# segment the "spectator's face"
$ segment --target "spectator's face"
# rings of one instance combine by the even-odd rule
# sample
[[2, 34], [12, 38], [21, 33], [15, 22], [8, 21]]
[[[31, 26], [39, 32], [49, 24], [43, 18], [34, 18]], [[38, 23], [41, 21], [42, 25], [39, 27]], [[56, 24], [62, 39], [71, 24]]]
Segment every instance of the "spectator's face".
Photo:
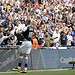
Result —
[[52, 28], [53, 32], [55, 29], [53, 26]]
[[57, 33], [59, 30], [58, 28], [55, 29]]
[[12, 26], [10, 24], [8, 28], [10, 30], [12, 30]]
[[52, 20], [53, 16], [50, 16], [49, 19]]
[[41, 32], [42, 28], [42, 27], [40, 27], [39, 29]]
[[2, 30], [5, 28], [1, 27], [0, 28], [0, 33], [4, 31]]
[[73, 38], [73, 41], [75, 41], [75, 35]]
[[3, 32], [0, 33], [0, 38], [4, 37], [3, 36]]

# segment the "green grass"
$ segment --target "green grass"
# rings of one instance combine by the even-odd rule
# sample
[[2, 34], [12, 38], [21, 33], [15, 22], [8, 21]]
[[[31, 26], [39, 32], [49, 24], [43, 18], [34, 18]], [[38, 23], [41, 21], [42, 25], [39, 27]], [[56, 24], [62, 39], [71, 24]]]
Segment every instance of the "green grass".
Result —
[[25, 74], [25, 73], [11, 72], [13, 73], [0, 73], [0, 75], [75, 75], [75, 70], [68, 70], [64, 71], [42, 71], [38, 72], [40, 71], [33, 72], [29, 72]]

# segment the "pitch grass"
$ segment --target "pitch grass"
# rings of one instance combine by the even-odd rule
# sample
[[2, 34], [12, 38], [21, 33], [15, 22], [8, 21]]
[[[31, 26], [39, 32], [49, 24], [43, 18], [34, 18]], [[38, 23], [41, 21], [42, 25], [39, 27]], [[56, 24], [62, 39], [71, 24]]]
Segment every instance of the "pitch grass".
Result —
[[11, 73], [12, 72], [6, 73], [8, 72], [4, 73], [0, 73], [0, 75], [75, 75], [75, 70], [68, 70], [64, 71], [37, 71], [31, 72], [33, 71], [26, 73], [13, 72]]

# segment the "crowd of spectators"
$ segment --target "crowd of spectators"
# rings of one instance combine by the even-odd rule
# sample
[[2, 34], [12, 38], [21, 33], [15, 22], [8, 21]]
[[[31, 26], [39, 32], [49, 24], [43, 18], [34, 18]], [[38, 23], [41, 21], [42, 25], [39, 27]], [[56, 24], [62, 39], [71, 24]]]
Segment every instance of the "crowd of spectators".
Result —
[[75, 9], [74, 5], [75, 1], [73, 0], [43, 0], [39, 1], [33, 0], [0, 0], [0, 46], [12, 45], [13, 46], [20, 45], [24, 39], [25, 38], [29, 40], [31, 37], [32, 43], [33, 48], [48, 47], [58, 47], [75, 46]]

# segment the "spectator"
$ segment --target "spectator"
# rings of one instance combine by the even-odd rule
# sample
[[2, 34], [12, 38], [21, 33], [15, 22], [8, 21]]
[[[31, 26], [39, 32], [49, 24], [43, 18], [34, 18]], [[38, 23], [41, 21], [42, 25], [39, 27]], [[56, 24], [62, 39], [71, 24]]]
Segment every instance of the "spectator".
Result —
[[45, 47], [52, 47], [53, 45], [53, 38], [47, 34], [45, 34]]
[[60, 35], [60, 43], [62, 47], [66, 47], [67, 45], [67, 37], [65, 33], [63, 32], [61, 32]]
[[[38, 41], [37, 39], [38, 44], [42, 47], [44, 47], [45, 43], [49, 46], [50, 43], [48, 41], [50, 40], [50, 41], [54, 41], [54, 46], [64, 46], [71, 45], [71, 43], [68, 43], [72, 41], [72, 36], [74, 39], [75, 29], [74, 31], [75, 26], [75, 22], [74, 22], [75, 17], [75, 13], [74, 2], [65, 0], [64, 1], [42, 0], [38, 0], [41, 1], [40, 3], [36, 0], [16, 0], [18, 1], [14, 0], [15, 1], [7, 0], [0, 0], [3, 2], [0, 2], [0, 23], [2, 27], [3, 25], [4, 30], [8, 30], [9, 35], [13, 34], [14, 38], [15, 38], [16, 35], [17, 45], [22, 43], [25, 38], [28, 39], [29, 35], [30, 37], [32, 33], [36, 33], [37, 37], [38, 35]], [[31, 33], [30, 31], [30, 27], [32, 27], [33, 31]], [[47, 32], [49, 36], [48, 36], [44, 34]], [[69, 28], [73, 29], [69, 32]], [[50, 37], [51, 35], [51, 39], [50, 38], [49, 35]], [[33, 2], [30, 2], [31, 1]], [[70, 33], [72, 34], [69, 34]]]
[[39, 47], [37, 38], [36, 38], [35, 34], [33, 34], [32, 39], [32, 47], [33, 49], [37, 49]]
[[72, 42], [72, 46], [75, 46], [75, 37], [74, 37]]
[[71, 44], [73, 40], [73, 38], [70, 31], [69, 30], [67, 37], [67, 46], [71, 46]]
[[55, 47], [58, 47], [60, 44], [59, 39], [60, 41], [60, 34], [58, 28], [56, 28], [53, 34], [54, 44]]

